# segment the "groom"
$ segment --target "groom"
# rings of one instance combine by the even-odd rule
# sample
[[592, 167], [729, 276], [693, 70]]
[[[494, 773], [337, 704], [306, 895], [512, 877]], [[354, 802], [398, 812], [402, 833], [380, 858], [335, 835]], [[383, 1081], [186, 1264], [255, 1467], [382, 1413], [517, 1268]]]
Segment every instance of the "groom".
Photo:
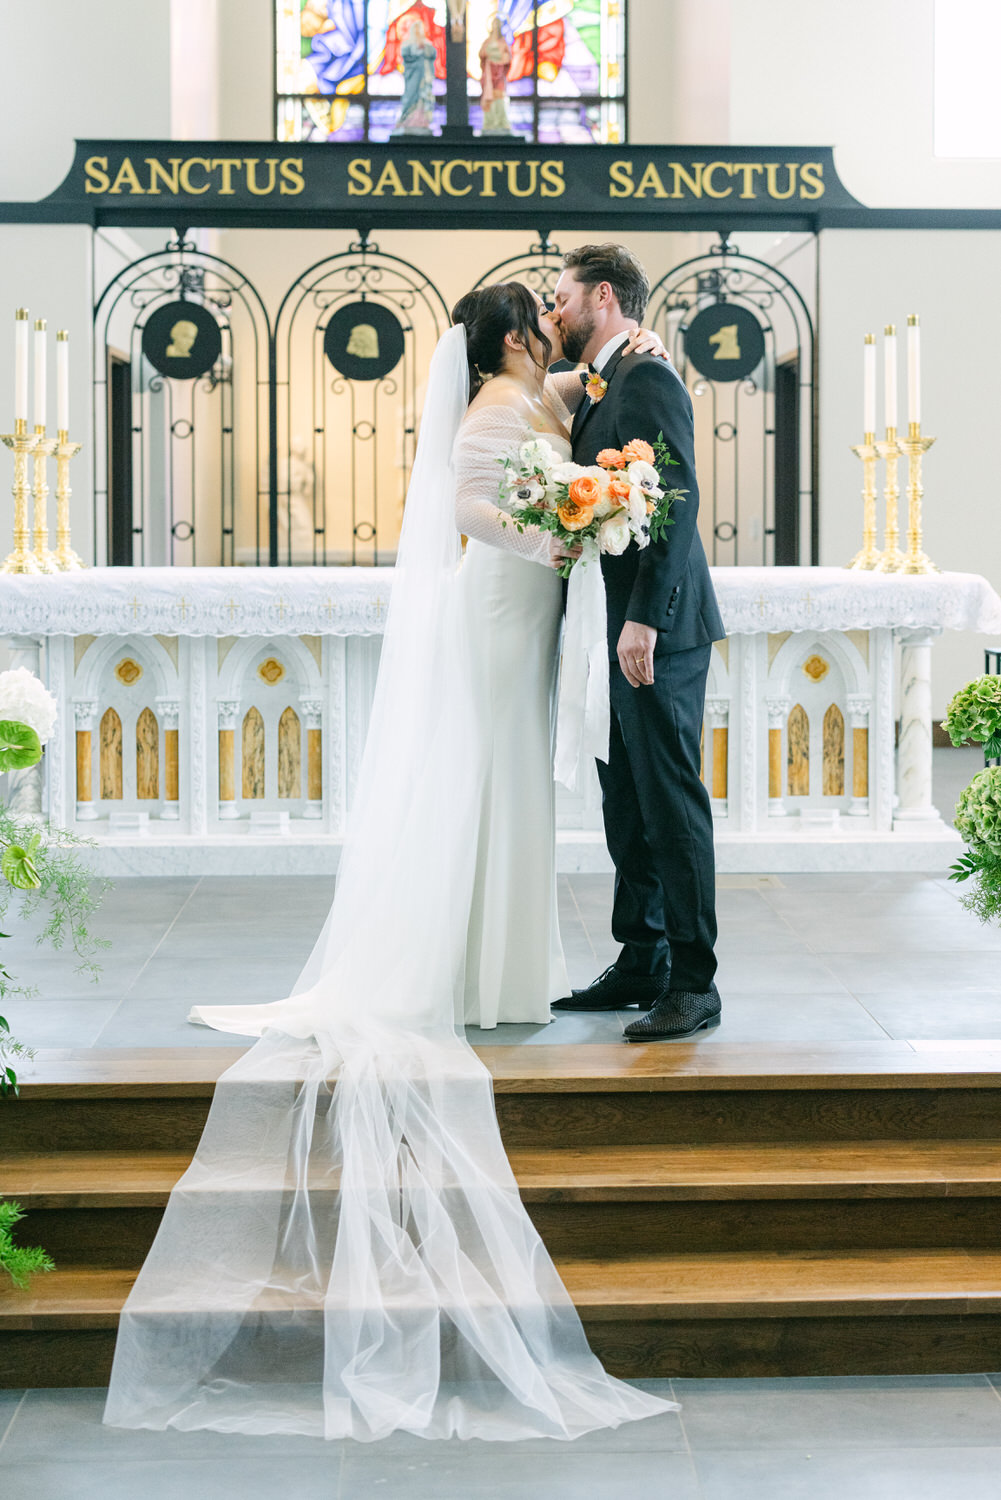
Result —
[[591, 466], [602, 449], [620, 449], [634, 437], [655, 443], [660, 433], [678, 467], [669, 468], [665, 486], [687, 492], [672, 508], [674, 522], [655, 544], [601, 559], [607, 599], [610, 664], [610, 739], [608, 764], [598, 763], [607, 844], [616, 869], [612, 930], [622, 949], [617, 961], [587, 988], [554, 1003], [556, 1010], [615, 1010], [634, 1004], [647, 1013], [624, 1029], [630, 1041], [678, 1039], [718, 1024], [721, 1006], [715, 983], [715, 873], [711, 805], [700, 775], [700, 740], [711, 647], [725, 634], [697, 525], [698, 504], [691, 399], [673, 368], [652, 354], [623, 354], [629, 332], [640, 325], [649, 299], [649, 281], [639, 261], [623, 246], [602, 243], [567, 252], [554, 296], [566, 360], [588, 361], [601, 380], [579, 407], [572, 427], [573, 461]]

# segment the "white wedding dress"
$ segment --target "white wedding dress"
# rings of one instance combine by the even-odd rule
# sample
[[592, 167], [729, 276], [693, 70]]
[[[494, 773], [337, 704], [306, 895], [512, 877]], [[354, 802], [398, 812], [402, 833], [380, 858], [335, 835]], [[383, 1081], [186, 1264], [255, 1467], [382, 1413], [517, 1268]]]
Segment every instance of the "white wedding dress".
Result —
[[[405, 516], [369, 732], [331, 912], [291, 997], [263, 1006], [198, 1006], [195, 1018], [218, 1029], [260, 1038], [218, 1081], [205, 1128], [190, 1167], [172, 1192], [158, 1234], [122, 1311], [104, 1421], [122, 1427], [295, 1434], [371, 1441], [401, 1430], [426, 1438], [565, 1439], [672, 1409], [672, 1404], [609, 1377], [588, 1347], [578, 1315], [520, 1199], [498, 1128], [490, 1075], [462, 1034], [467, 976], [477, 985], [477, 1018], [546, 999], [565, 977], [552, 934], [552, 849], [516, 825], [529, 781], [547, 786], [559, 581], [516, 547], [492, 548], [474, 535], [492, 507], [478, 480], [464, 484], [473, 553], [463, 563], [456, 521], [456, 460], [478, 473], [475, 421], [456, 444], [467, 406], [466, 336], [460, 325], [445, 334], [435, 352]], [[521, 892], [498, 893], [497, 881], [526, 858], [545, 867], [525, 877], [545, 898], [528, 959], [515, 956], [526, 918]], [[495, 682], [502, 744], [483, 732], [492, 719], [481, 686]], [[526, 662], [533, 691], [522, 716], [516, 687]], [[552, 827], [550, 792], [532, 791], [533, 804]], [[507, 977], [502, 988], [486, 970], [495, 952]], [[492, 801], [493, 756], [508, 758]]]
[[[558, 924], [555, 864], [555, 786], [551, 774], [562, 597], [561, 579], [549, 565], [549, 535], [503, 523], [498, 504], [501, 457], [516, 457], [520, 444], [538, 435], [510, 408], [488, 405], [466, 416], [455, 450], [457, 526], [469, 538], [459, 578], [460, 616], [471, 644], [480, 730], [486, 745], [482, 794], [473, 836], [477, 852], [466, 952], [464, 1008], [465, 1023], [490, 1028], [501, 1022], [549, 1023], [551, 1002], [570, 993]], [[545, 437], [564, 459], [570, 457], [570, 441], [549, 432]]]

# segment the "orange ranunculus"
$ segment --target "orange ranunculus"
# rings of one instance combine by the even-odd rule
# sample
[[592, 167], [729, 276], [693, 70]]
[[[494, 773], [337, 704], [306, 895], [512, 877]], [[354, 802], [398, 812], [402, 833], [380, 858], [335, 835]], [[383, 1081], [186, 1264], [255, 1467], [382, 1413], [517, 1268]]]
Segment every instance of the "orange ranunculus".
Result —
[[561, 523], [567, 531], [574, 532], [582, 530], [591, 524], [593, 517], [593, 505], [579, 505], [569, 498], [565, 503], [557, 507], [557, 514]]
[[655, 460], [655, 454], [651, 445], [642, 439], [635, 439], [626, 444], [622, 451], [622, 457], [627, 464], [636, 461], [641, 461], [653, 464]]
[[606, 469], [611, 469], [620, 467], [623, 462], [623, 456], [622, 451], [610, 448], [599, 451], [596, 457], [596, 463], [600, 466]]
[[592, 475], [584, 474], [575, 478], [570, 482], [568, 491], [570, 500], [577, 505], [585, 508], [594, 506], [601, 497], [602, 487], [598, 480]]
[[611, 477], [609, 484], [609, 495], [618, 500], [627, 500], [631, 489], [631, 485], [628, 479], [617, 477]]

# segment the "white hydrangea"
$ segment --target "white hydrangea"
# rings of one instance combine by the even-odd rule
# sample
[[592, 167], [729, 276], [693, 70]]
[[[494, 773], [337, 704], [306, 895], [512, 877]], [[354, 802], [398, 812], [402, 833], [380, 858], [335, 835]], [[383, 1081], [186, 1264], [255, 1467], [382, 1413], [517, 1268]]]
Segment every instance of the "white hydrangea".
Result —
[[531, 471], [539, 473], [548, 481], [554, 468], [559, 462], [559, 457], [556, 452], [546, 440], [540, 438], [527, 441], [521, 445], [519, 452], [519, 463], [523, 471]]
[[55, 697], [48, 691], [37, 677], [25, 668], [14, 668], [0, 673], [0, 721], [24, 723], [34, 729], [43, 745], [50, 739], [57, 720], [58, 706]]

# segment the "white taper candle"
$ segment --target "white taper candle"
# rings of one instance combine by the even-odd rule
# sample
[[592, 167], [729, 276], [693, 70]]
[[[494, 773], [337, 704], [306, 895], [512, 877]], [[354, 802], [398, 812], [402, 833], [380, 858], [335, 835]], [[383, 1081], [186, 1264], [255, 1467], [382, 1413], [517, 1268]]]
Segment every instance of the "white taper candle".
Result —
[[885, 326], [884, 353], [884, 419], [886, 428], [897, 430], [897, 338], [895, 325], [890, 324]]
[[921, 424], [921, 389], [920, 331], [918, 315], [912, 313], [908, 316], [907, 337], [908, 385], [908, 421], [912, 424]]
[[57, 395], [57, 428], [60, 433], [68, 433], [69, 427], [69, 365], [68, 334], [67, 330], [58, 330], [56, 337], [56, 373]]
[[28, 309], [18, 308], [15, 314], [15, 371], [14, 394], [14, 413], [15, 421], [27, 422], [28, 414]]
[[863, 357], [863, 433], [867, 435], [876, 433], [876, 342], [874, 333], [865, 334]]
[[34, 325], [34, 392], [33, 411], [35, 427], [46, 427], [46, 397], [47, 379], [46, 320], [36, 319]]

